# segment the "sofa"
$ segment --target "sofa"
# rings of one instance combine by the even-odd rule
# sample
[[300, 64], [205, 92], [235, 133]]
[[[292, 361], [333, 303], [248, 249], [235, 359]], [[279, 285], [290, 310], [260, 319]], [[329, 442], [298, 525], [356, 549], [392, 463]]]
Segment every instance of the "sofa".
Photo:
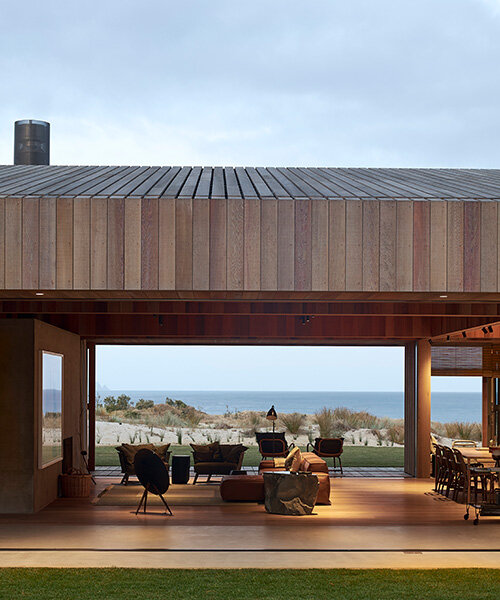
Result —
[[210, 444], [204, 445], [190, 444], [193, 450], [193, 460], [195, 475], [193, 482], [194, 485], [198, 480], [199, 475], [207, 475], [207, 484], [213, 475], [228, 475], [233, 471], [240, 470], [242, 465], [244, 454], [248, 448], [240, 444], [220, 444], [218, 441]]
[[127, 444], [121, 444], [120, 446], [116, 447], [119, 457], [121, 469], [123, 477], [120, 483], [126, 485], [127, 485], [130, 476], [135, 475], [134, 460], [137, 451], [143, 449], [149, 449], [156, 453], [162, 460], [168, 468], [170, 455], [169, 448], [170, 444], [161, 445], [149, 444], [141, 444], [137, 445]]
[[259, 475], [235, 475], [224, 477], [221, 483], [220, 490], [221, 498], [228, 502], [264, 502], [264, 480], [263, 473], [267, 471], [284, 471], [288, 470], [313, 472], [318, 477], [319, 487], [316, 504], [321, 505], [330, 505], [330, 481], [327, 464], [323, 459], [310, 452], [298, 452], [294, 448], [288, 456], [290, 463], [281, 465], [282, 460], [262, 460], [259, 466]]

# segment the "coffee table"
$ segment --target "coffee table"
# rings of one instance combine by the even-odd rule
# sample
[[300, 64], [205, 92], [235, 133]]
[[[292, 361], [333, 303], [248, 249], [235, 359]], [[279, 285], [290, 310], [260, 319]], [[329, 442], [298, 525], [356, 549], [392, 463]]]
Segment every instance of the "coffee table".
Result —
[[304, 472], [295, 473], [283, 471], [268, 471], [263, 473], [264, 480], [265, 506], [267, 512], [275, 514], [290, 515], [308, 515], [312, 513], [316, 500], [319, 488], [319, 482], [318, 478], [314, 473]]

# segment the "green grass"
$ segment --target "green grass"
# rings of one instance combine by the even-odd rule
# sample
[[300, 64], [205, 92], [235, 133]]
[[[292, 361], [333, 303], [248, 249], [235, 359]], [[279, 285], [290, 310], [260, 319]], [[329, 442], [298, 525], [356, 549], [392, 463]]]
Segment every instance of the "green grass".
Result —
[[[345, 446], [342, 458], [343, 466], [348, 466], [352, 467], [363, 466], [372, 467], [376, 466], [383, 467], [402, 467], [404, 463], [404, 449], [396, 447]], [[119, 466], [118, 456], [115, 446], [96, 446], [96, 466]], [[243, 464], [245, 466], [258, 466], [261, 459], [257, 446], [252, 446], [246, 451]], [[191, 454], [191, 448], [187, 446], [172, 445], [170, 448], [174, 454]], [[329, 466], [332, 459], [328, 459]]]
[[139, 598], [154, 600], [170, 598], [177, 600], [291, 600], [321, 600], [325, 599], [360, 600], [454, 600], [458, 599], [477, 600], [497, 600], [500, 590], [500, 571], [492, 569], [420, 570], [202, 570], [105, 569], [0, 569], [0, 599], [67, 600], [94, 600], [98, 598], [128, 600]]

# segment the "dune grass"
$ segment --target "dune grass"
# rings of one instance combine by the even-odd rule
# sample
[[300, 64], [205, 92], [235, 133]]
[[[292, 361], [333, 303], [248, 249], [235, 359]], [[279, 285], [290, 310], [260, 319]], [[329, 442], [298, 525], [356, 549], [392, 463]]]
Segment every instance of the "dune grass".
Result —
[[[342, 458], [343, 466], [349, 466], [353, 467], [362, 466], [373, 467], [377, 466], [384, 467], [402, 467], [404, 463], [404, 449], [400, 447], [356, 446], [345, 446]], [[96, 446], [96, 466], [119, 466], [118, 456], [115, 446]], [[258, 466], [261, 459], [257, 446], [252, 446], [245, 452], [244, 462], [244, 466]], [[188, 446], [171, 445], [172, 454], [191, 454], [191, 448]], [[327, 464], [331, 465], [331, 459], [329, 459]]]
[[404, 600], [408, 599], [431, 600], [454, 600], [461, 598], [471, 600], [496, 600], [500, 592], [500, 571], [492, 569], [392, 570], [225, 570], [90, 569], [0, 569], [0, 599], [53, 600], [94, 600], [99, 597], [108, 600], [126, 600], [139, 597], [154, 600], [173, 598], [177, 600], [261, 600], [289, 600], [293, 598], [304, 600], [340, 599], [345, 600]]

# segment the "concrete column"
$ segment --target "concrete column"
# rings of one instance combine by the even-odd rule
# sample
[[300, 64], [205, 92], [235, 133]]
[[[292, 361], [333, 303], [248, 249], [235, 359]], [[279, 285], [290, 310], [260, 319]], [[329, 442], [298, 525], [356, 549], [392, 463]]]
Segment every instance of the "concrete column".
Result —
[[427, 340], [421, 340], [417, 342], [417, 391], [416, 414], [417, 433], [416, 464], [416, 476], [420, 478], [426, 478], [430, 476], [431, 468], [430, 450], [431, 416], [431, 346]]

